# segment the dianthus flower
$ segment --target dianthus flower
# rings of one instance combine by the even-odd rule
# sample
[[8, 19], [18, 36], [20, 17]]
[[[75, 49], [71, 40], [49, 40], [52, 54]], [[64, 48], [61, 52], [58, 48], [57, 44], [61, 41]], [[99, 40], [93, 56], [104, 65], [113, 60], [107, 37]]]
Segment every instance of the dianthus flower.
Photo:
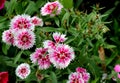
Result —
[[19, 48], [25, 50], [31, 48], [32, 48], [35, 43], [35, 36], [34, 32], [29, 30], [23, 29], [19, 31], [18, 31], [15, 37], [16, 41], [15, 40], [15, 45]]
[[117, 76], [120, 80], [120, 65], [118, 63], [116, 66], [115, 64], [114, 70], [117, 74]]
[[47, 49], [45, 48], [37, 48], [34, 53], [30, 55], [30, 58], [33, 63], [37, 63], [39, 65], [39, 69], [46, 69], [50, 67], [51, 63], [49, 59], [49, 55], [47, 53]]
[[74, 58], [75, 57], [73, 49], [69, 46], [64, 44], [58, 44], [55, 49], [54, 49], [49, 52], [49, 56], [50, 60], [56, 68], [63, 69], [67, 67]]
[[120, 65], [118, 63], [116, 66], [115, 64], [114, 71], [116, 72], [120, 72]]
[[8, 44], [13, 44], [14, 46], [14, 42], [15, 42], [13, 33], [11, 29], [4, 31], [2, 35], [2, 41]]
[[84, 83], [84, 80], [82, 79], [82, 75], [76, 72], [72, 73], [69, 75], [69, 81], [66, 83]]
[[43, 26], [43, 20], [42, 19], [37, 17], [38, 16], [35, 16], [31, 18], [31, 22], [36, 26]]
[[55, 42], [54, 42], [50, 40], [47, 40], [43, 42], [43, 47], [46, 48], [47, 48], [51, 50], [51, 49], [55, 49]]
[[29, 64], [25, 63], [21, 63], [23, 64], [18, 65], [18, 68], [17, 66], [15, 73], [17, 74], [15, 75], [22, 79], [28, 78], [27, 77], [30, 73], [31, 72]]
[[67, 35], [63, 34], [62, 34], [58, 32], [54, 32], [56, 33], [52, 33], [54, 34], [52, 35], [55, 42], [51, 41], [52, 40], [47, 40], [43, 42], [43, 44], [44, 48], [48, 48], [48, 52], [50, 48], [51, 51], [51, 49], [55, 49], [56, 47], [59, 43], [63, 43], [67, 38], [65, 36]]
[[86, 72], [86, 69], [79, 67], [77, 69], [76, 67], [76, 72], [70, 74], [69, 77], [69, 81], [66, 83], [88, 83], [88, 81], [90, 77], [89, 73]]
[[67, 38], [64, 37], [67, 35], [64, 34], [60, 34], [62, 33], [55, 32], [54, 34], [53, 32], [53, 37], [56, 43], [64, 42]]
[[8, 83], [8, 72], [0, 72], [0, 83]]
[[18, 15], [14, 17], [11, 21], [10, 26], [11, 28], [17, 30], [17, 31], [21, 29], [27, 29], [34, 30], [34, 25], [31, 21], [31, 19], [29, 15], [24, 14], [22, 15]]
[[49, 2], [44, 5], [45, 6], [41, 8], [41, 15], [45, 16], [48, 15], [52, 16], [60, 14], [61, 10], [63, 7], [64, 6], [60, 5], [62, 4], [57, 1], [53, 2]]

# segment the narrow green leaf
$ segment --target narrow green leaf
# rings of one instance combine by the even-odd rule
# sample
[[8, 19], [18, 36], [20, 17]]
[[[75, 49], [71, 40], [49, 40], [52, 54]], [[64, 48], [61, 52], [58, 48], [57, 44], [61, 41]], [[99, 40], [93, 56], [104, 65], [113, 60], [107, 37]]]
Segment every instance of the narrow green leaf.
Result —
[[109, 16], [110, 14], [111, 16], [111, 14], [115, 9], [115, 7], [114, 7], [110, 9], [103, 14], [104, 15], [108, 14], [107, 15], [107, 16], [103, 18], [104, 22]]
[[60, 28], [48, 27], [44, 27], [39, 29], [44, 32], [51, 32], [60, 31], [64, 31], [66, 29]]
[[30, 15], [37, 11], [37, 9], [36, 4], [32, 1], [30, 1], [29, 4], [25, 10], [25, 12], [23, 13], [30, 14]]
[[16, 63], [20, 58], [23, 52], [23, 50], [21, 50], [16, 56], [14, 59], [14, 64], [16, 64]]
[[117, 55], [117, 53], [113, 53], [107, 60], [106, 58], [106, 66], [107, 66], [114, 60]]
[[7, 12], [8, 10], [7, 14], [8, 16], [12, 15], [13, 12], [16, 6], [17, 0], [10, 0], [10, 2], [8, 2], [5, 4], [7, 8]]
[[57, 83], [57, 78], [55, 73], [53, 72], [51, 72], [50, 76], [52, 83]]
[[0, 16], [0, 23], [8, 19], [7, 18], [7, 17]]
[[11, 45], [5, 44], [2, 45], [2, 50], [5, 55], [7, 55], [7, 51], [9, 50], [10, 46]]
[[58, 27], [60, 26], [60, 22], [58, 18], [55, 18], [55, 22]]
[[105, 44], [104, 47], [105, 48], [109, 49], [112, 48], [116, 48], [116, 46], [114, 45]]
[[66, 12], [63, 17], [61, 21], [61, 25], [66, 26], [64, 24], [68, 21], [70, 14], [69, 12]]

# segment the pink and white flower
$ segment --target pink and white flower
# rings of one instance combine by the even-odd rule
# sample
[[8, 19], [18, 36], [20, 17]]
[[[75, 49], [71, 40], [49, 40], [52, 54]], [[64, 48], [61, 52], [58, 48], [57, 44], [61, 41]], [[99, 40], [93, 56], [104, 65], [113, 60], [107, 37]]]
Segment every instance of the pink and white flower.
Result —
[[64, 34], [60, 34], [62, 33], [55, 32], [54, 34], [53, 32], [53, 37], [56, 43], [64, 42], [67, 38], [64, 37], [67, 35]]
[[38, 61], [39, 69], [48, 69], [50, 67], [51, 63], [49, 57], [49, 55], [42, 55], [42, 56]]
[[48, 50], [51, 49], [49, 50], [54, 49], [55, 49], [56, 45], [55, 47], [55, 42], [54, 42], [50, 40], [47, 40], [43, 42], [43, 46], [44, 48], [48, 48]]
[[41, 8], [41, 14], [44, 16], [48, 15], [52, 16], [60, 14], [61, 10], [63, 7], [60, 2], [56, 1], [54, 2], [49, 2], [44, 5], [45, 6]]
[[76, 72], [82, 73], [86, 72], [86, 69], [85, 69], [81, 67], [77, 67], [76, 70]]
[[31, 18], [31, 22], [36, 26], [41, 26], [42, 28], [43, 24], [43, 20], [42, 19], [37, 17], [38, 16], [35, 16]]
[[69, 77], [69, 81], [66, 83], [88, 83], [89, 77], [90, 79], [90, 74], [86, 72], [86, 69], [79, 67], [77, 69], [76, 67], [76, 72], [70, 74]]
[[33, 63], [37, 63], [39, 65], [39, 69], [48, 69], [50, 67], [51, 63], [49, 59], [49, 55], [47, 53], [47, 49], [45, 48], [37, 48], [35, 52], [29, 56], [31, 57], [30, 58]]
[[29, 15], [24, 14], [22, 15], [18, 15], [14, 17], [11, 21], [10, 26], [11, 28], [17, 30], [17, 31], [21, 29], [27, 29], [34, 30], [34, 25], [31, 21], [31, 19]]
[[55, 49], [54, 49], [49, 52], [49, 56], [50, 60], [56, 68], [62, 69], [67, 67], [74, 58], [75, 57], [73, 49], [69, 46], [64, 44], [58, 44]]
[[29, 30], [23, 29], [19, 31], [18, 31], [15, 37], [16, 41], [15, 40], [15, 45], [19, 48], [25, 50], [31, 48], [32, 48], [35, 43], [35, 36], [34, 32]]
[[15, 73], [17, 74], [15, 75], [22, 79], [28, 78], [27, 77], [30, 73], [31, 72], [29, 64], [25, 63], [23, 63], [21, 64], [17, 67]]
[[15, 42], [13, 33], [11, 29], [8, 30], [4, 31], [2, 34], [2, 41], [8, 44], [13, 44], [14, 46], [14, 40]]
[[66, 83], [85, 83], [83, 79], [82, 80], [82, 75], [76, 72], [72, 73], [69, 75], [69, 81]]

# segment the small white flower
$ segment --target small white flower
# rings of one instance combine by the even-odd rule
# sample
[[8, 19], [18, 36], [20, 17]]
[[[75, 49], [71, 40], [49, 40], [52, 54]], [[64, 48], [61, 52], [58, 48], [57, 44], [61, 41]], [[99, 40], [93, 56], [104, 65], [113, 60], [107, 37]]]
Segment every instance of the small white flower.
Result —
[[23, 63], [19, 65], [16, 69], [16, 72], [15, 70], [16, 76], [17, 76], [22, 79], [25, 79], [30, 73], [31, 72], [29, 64], [25, 63]]

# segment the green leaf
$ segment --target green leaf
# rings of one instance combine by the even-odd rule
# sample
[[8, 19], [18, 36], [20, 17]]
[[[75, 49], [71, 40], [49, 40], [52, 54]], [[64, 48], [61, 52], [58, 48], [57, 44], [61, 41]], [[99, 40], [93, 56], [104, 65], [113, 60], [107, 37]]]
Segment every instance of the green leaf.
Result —
[[73, 0], [60, 0], [60, 1], [64, 7], [65, 8], [72, 8], [73, 6]]
[[58, 27], [60, 26], [60, 22], [58, 18], [55, 18], [55, 22]]
[[106, 66], [107, 66], [114, 60], [117, 55], [117, 53], [113, 53], [107, 60], [106, 58]]
[[7, 55], [7, 53], [10, 47], [11, 46], [7, 44], [3, 44], [2, 46], [2, 50], [5, 55]]
[[66, 21], [68, 23], [67, 21], [69, 21], [70, 13], [68, 12], [66, 12], [63, 17], [61, 21], [61, 25], [65, 26]]
[[16, 6], [17, 0], [10, 0], [10, 2], [6, 2], [5, 6], [6, 6], [8, 12], [7, 13], [8, 16], [12, 15], [12, 13], [13, 13]]
[[116, 48], [116, 46], [114, 45], [105, 44], [104, 47], [105, 48], [109, 49], [114, 48]]
[[99, 78], [97, 78], [90, 83], [97, 83], [99, 80]]
[[60, 28], [48, 27], [44, 27], [39, 29], [44, 32], [51, 32], [60, 31], [64, 31], [66, 29]]
[[7, 17], [0, 16], [0, 23], [8, 19], [7, 18]]
[[66, 42], [66, 44], [68, 44], [74, 41], [75, 39], [76, 38], [72, 36], [71, 38], [70, 36]]
[[25, 12], [24, 13], [32, 15], [33, 13], [37, 11], [37, 9], [36, 4], [32, 1], [30, 1], [29, 4], [25, 10]]
[[16, 2], [16, 7], [15, 8], [16, 14], [20, 14], [24, 13], [24, 9], [22, 3], [23, 2], [18, 2], [17, 4]]
[[50, 77], [52, 82], [50, 83], [57, 83], [57, 78], [55, 73], [54, 72], [50, 72]]
[[84, 0], [77, 0], [75, 4], [75, 8], [78, 8], [83, 1]]
[[16, 56], [14, 59], [14, 64], [16, 64], [16, 63], [20, 58], [23, 52], [23, 50], [21, 50]]
[[106, 14], [108, 15], [102, 19], [105, 21], [109, 16], [110, 14], [111, 16], [111, 14], [115, 9], [115, 7], [112, 8], [106, 11], [103, 15], [107, 15]]

